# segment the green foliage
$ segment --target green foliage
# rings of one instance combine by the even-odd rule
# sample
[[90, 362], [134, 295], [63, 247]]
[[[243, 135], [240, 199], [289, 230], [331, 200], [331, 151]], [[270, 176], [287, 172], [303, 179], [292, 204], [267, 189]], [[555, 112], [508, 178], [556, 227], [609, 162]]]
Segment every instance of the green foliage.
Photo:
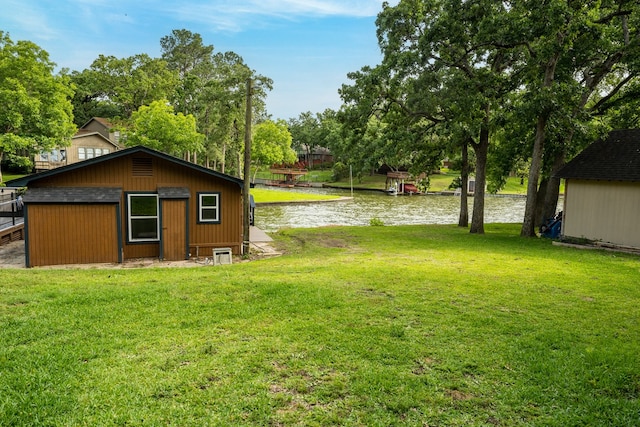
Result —
[[183, 81], [190, 73], [199, 68], [208, 68], [214, 49], [213, 45], [205, 46], [200, 34], [193, 33], [185, 29], [179, 30], [172, 30], [171, 35], [165, 36], [161, 38], [160, 42], [162, 53], [162, 59], [166, 61], [169, 65], [170, 69], [175, 70]]
[[275, 164], [291, 164], [297, 162], [297, 156], [295, 152], [291, 147], [292, 137], [285, 122], [281, 121], [275, 122], [268, 120], [258, 124], [254, 128], [252, 144], [251, 157], [252, 161], [257, 169], [261, 167], [269, 167]]
[[19, 174], [27, 174], [32, 173], [33, 169], [33, 163], [29, 157], [12, 154], [5, 154], [4, 159], [2, 162], [2, 169], [8, 172]]
[[519, 86], [518, 62], [523, 53], [524, 46], [504, 39], [510, 31], [509, 19], [505, 19], [511, 8], [504, 3], [487, 0], [464, 2], [456, 0], [422, 1], [402, 0], [395, 6], [385, 4], [376, 21], [379, 43], [384, 56], [381, 64], [375, 67], [366, 67], [348, 76], [356, 82], [351, 86], [343, 86], [341, 92], [345, 105], [340, 118], [354, 130], [349, 137], [351, 152], [363, 153], [364, 159], [355, 159], [354, 164], [370, 169], [376, 163], [389, 165], [393, 170], [405, 166], [415, 175], [428, 174], [439, 166], [445, 155], [460, 152], [465, 147], [471, 147], [475, 154], [477, 188], [471, 232], [483, 233], [485, 175], [488, 150], [493, 130], [492, 116], [501, 106], [507, 94]]
[[100, 55], [91, 65], [89, 69], [71, 74], [71, 78], [77, 87], [77, 91], [74, 100], [74, 109], [77, 113], [77, 125], [82, 125], [93, 117], [119, 117], [126, 120], [143, 105], [149, 105], [151, 102], [169, 98], [175, 91], [178, 83], [177, 73], [169, 69], [168, 64], [164, 60], [153, 58], [146, 54], [140, 54], [125, 58], [117, 58], [113, 56]]
[[186, 114], [193, 114], [196, 119], [198, 131], [204, 135], [203, 148], [198, 152], [220, 170], [226, 172], [233, 169], [238, 176], [242, 167], [238, 160], [244, 148], [245, 113], [247, 96], [246, 83], [250, 77], [254, 83], [251, 93], [254, 118], [264, 116], [266, 92], [271, 89], [272, 81], [262, 75], [258, 75], [246, 64], [241, 56], [233, 52], [215, 52], [213, 45], [205, 45], [201, 35], [182, 28], [161, 39], [162, 58], [168, 62], [169, 68], [176, 71], [181, 79], [174, 94], [169, 98], [177, 111]]
[[335, 181], [339, 181], [349, 177], [350, 175], [350, 170], [349, 166], [341, 162], [335, 162], [332, 169], [332, 180]]
[[0, 284], [0, 304], [2, 316], [0, 362], [2, 367], [0, 424], [16, 426], [46, 425], [225, 425], [482, 426], [489, 425], [520, 426], [635, 425], [640, 407], [640, 378], [638, 367], [640, 324], [637, 256], [555, 247], [549, 241], [517, 238], [518, 226], [490, 224], [484, 237], [451, 226], [355, 227], [283, 230], [272, 237], [285, 256], [218, 267], [127, 269], [5, 269]]
[[132, 114], [131, 121], [132, 126], [125, 136], [126, 144], [130, 146], [143, 145], [172, 155], [179, 156], [186, 152], [196, 151], [202, 148], [203, 135], [197, 132], [195, 118], [191, 115], [175, 114], [172, 106], [165, 100], [153, 101], [149, 106], [143, 106], [137, 111]]
[[0, 32], [0, 106], [0, 159], [3, 153], [14, 153], [23, 152], [32, 153], [42, 150], [49, 150], [56, 147], [69, 145], [71, 137], [76, 131], [73, 121], [72, 105], [69, 100], [73, 95], [73, 87], [65, 75], [53, 76], [54, 64], [50, 61], [48, 54], [32, 42], [26, 41], [13, 42], [6, 33]]
[[311, 112], [305, 112], [300, 114], [298, 118], [293, 118], [288, 121], [288, 127], [292, 137], [292, 147], [299, 152], [312, 152], [315, 147], [321, 145], [319, 133], [320, 129], [320, 123], [318, 117], [313, 115]]
[[101, 55], [94, 61], [89, 69], [73, 73], [69, 76], [77, 88], [74, 104], [77, 125], [82, 125], [93, 117], [106, 117], [113, 121], [126, 123], [136, 111], [157, 101], [168, 100], [177, 114], [195, 117], [197, 132], [203, 136], [193, 153], [193, 158], [203, 159], [207, 165], [222, 171], [238, 173], [242, 165], [238, 164], [239, 155], [243, 149], [243, 143], [246, 97], [245, 85], [248, 78], [252, 78], [255, 83], [252, 96], [254, 117], [266, 117], [265, 100], [267, 91], [271, 89], [272, 81], [266, 77], [256, 74], [235, 52], [215, 52], [213, 45], [205, 45], [201, 35], [182, 28], [160, 39], [162, 58], [152, 58], [146, 54], [140, 54], [125, 58]]
[[[292, 135], [292, 147], [305, 156], [305, 160], [309, 158], [316, 148], [329, 148], [334, 158], [338, 156], [344, 143], [342, 135], [342, 127], [337, 118], [337, 113], [330, 108], [321, 113], [314, 115], [310, 112], [303, 113], [297, 118], [293, 118], [288, 121], [289, 129]], [[332, 166], [333, 162], [330, 164], [309, 164], [308, 168], [319, 168], [321, 169]]]
[[569, 2], [560, 0], [504, 2], [488, 0], [401, 0], [394, 6], [384, 4], [376, 22], [379, 44], [383, 53], [382, 63], [348, 74], [354, 85], [344, 85], [340, 91], [344, 104], [340, 112], [346, 143], [336, 149], [338, 159], [363, 171], [385, 162], [391, 167], [410, 166], [412, 172], [429, 171], [443, 155], [457, 158], [466, 147], [473, 148], [478, 192], [475, 196], [472, 232], [482, 232], [482, 200], [487, 174], [489, 192], [500, 191], [510, 173], [525, 168], [530, 173], [525, 224], [531, 221], [539, 184], [547, 186], [547, 208], [556, 206], [560, 180], [552, 178], [564, 163], [614, 124], [633, 127], [638, 123], [637, 104], [640, 49], [637, 38], [640, 33], [640, 4], [636, 2]]
[[447, 188], [453, 190], [457, 189], [458, 188], [462, 188], [463, 186], [463, 184], [460, 176], [456, 176], [448, 186]]

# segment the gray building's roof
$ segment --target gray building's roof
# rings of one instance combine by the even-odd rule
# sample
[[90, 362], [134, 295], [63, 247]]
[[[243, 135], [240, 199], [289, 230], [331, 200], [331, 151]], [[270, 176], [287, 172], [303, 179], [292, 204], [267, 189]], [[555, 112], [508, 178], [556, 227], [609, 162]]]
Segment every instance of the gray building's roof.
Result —
[[190, 198], [190, 192], [188, 188], [182, 187], [160, 187], [156, 190], [160, 199], [186, 199]]
[[556, 175], [561, 178], [572, 179], [640, 182], [640, 129], [611, 131], [607, 138], [598, 141], [590, 145], [562, 168]]
[[120, 202], [122, 192], [122, 188], [114, 187], [43, 187], [41, 188], [32, 188], [27, 191], [23, 197], [23, 201], [27, 204], [34, 203], [44, 204], [47, 203], [68, 203], [72, 204], [85, 203], [116, 203]]

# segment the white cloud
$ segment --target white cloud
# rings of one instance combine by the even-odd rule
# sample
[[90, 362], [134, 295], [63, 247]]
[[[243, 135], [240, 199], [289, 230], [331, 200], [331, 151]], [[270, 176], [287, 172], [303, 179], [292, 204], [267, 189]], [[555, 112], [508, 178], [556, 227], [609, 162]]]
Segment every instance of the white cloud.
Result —
[[[206, 23], [217, 30], [234, 32], [242, 30], [249, 26], [264, 25], [269, 19], [274, 17], [287, 20], [294, 20], [304, 17], [369, 17], [377, 15], [382, 7], [383, 0], [236, 0], [221, 0], [207, 1], [197, 0], [187, 4], [183, 3], [158, 7], [186, 22], [197, 22]], [[396, 4], [399, 0], [390, 0], [389, 4]]]
[[382, 1], [374, 0], [254, 0], [249, 2], [253, 7], [257, 14], [278, 15], [329, 16], [375, 16], [381, 9]]

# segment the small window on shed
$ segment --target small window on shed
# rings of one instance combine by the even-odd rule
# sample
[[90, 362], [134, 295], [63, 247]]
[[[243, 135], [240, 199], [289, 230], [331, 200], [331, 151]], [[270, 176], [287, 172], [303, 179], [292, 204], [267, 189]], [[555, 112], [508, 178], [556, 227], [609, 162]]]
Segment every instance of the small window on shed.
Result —
[[137, 158], [132, 158], [132, 175], [140, 177], [145, 176], [153, 176], [152, 158], [148, 157], [141, 157]]
[[216, 193], [198, 193], [198, 223], [220, 223], [220, 193], [214, 192]]

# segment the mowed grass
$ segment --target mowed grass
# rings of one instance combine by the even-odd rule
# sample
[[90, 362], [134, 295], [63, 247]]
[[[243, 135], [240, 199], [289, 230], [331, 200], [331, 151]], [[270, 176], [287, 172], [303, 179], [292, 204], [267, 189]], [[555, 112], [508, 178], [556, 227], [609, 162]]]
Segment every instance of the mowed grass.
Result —
[[288, 253], [282, 257], [215, 267], [90, 270], [0, 270], [0, 425], [23, 426], [29, 425], [324, 426], [513, 426], [638, 425], [640, 410], [640, 258], [630, 255], [556, 247], [546, 240], [520, 238], [518, 225], [488, 225], [486, 235], [472, 235], [454, 226], [342, 227], [284, 230], [275, 235], [277, 245]]
[[[460, 176], [460, 172], [443, 169], [440, 173], [436, 173], [429, 176], [429, 185], [428, 192], [438, 193], [449, 191], [455, 191], [450, 188], [453, 181]], [[387, 182], [386, 175], [375, 174], [362, 176], [359, 180], [354, 178], [353, 186], [357, 188], [384, 190]], [[521, 184], [520, 178], [514, 177], [508, 177], [504, 187], [497, 194], [515, 194], [522, 195], [526, 194], [527, 190], [526, 180]], [[340, 188], [350, 188], [351, 183], [349, 179], [343, 179], [337, 182], [331, 182], [329, 186]], [[564, 191], [563, 185], [560, 192]]]
[[251, 194], [253, 195], [255, 203], [287, 203], [308, 202], [325, 201], [339, 199], [339, 196], [308, 193], [304, 192], [284, 191], [275, 189], [257, 188], [251, 188]]

